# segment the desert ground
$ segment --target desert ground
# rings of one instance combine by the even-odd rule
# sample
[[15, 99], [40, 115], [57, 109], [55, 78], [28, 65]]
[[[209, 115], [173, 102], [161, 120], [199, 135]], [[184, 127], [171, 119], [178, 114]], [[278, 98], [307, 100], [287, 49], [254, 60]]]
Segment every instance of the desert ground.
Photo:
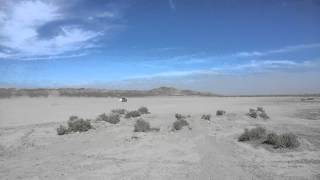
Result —
[[[116, 180], [125, 179], [163, 179], [167, 180], [190, 179], [212, 180], [233, 179], [266, 179], [320, 179], [320, 97], [309, 101], [301, 101], [301, 97], [153, 97], [129, 98], [127, 103], [119, 102], [118, 98], [53, 97], [43, 98], [15, 97], [17, 98], [0, 99], [0, 179], [6, 180], [19, 179], [66, 179], [70, 180], [77, 179], [112, 179]], [[100, 113], [108, 113], [111, 109], [124, 108], [131, 111], [141, 106], [146, 106], [151, 113], [141, 116], [153, 126], [161, 129], [157, 132], [133, 132], [134, 124], [137, 118], [126, 119], [122, 117], [120, 123], [116, 124], [92, 120], [93, 129], [86, 132], [58, 135], [56, 130], [59, 125], [66, 125], [68, 119], [72, 114], [84, 118], [95, 119]], [[292, 149], [286, 149], [282, 148], [274, 149], [268, 146], [245, 142], [238, 142], [238, 138], [245, 128], [251, 128], [261, 126], [278, 133], [291, 132], [297, 135], [300, 143], [299, 147]], [[172, 131], [172, 124], [175, 120], [175, 112], [191, 116], [187, 120], [191, 126], [178, 131]], [[271, 118], [266, 120], [250, 118], [246, 114], [250, 108], [254, 108], [262, 106]], [[201, 119], [201, 114], [212, 114], [211, 121]], [[216, 111], [221, 109], [226, 111], [225, 116], [216, 116]]]

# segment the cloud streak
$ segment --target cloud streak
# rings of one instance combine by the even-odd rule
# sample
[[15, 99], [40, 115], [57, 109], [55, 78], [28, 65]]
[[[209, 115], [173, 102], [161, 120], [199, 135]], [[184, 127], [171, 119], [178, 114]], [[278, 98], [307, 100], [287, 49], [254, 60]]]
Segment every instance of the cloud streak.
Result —
[[260, 56], [264, 56], [272, 54], [283, 53], [292, 52], [307, 49], [316, 48], [320, 48], [320, 43], [315, 43], [313, 44], [303, 44], [292, 46], [288, 46], [277, 49], [270, 50], [266, 51], [257, 51], [245, 52], [241, 52], [234, 54], [234, 56], [239, 57], [247, 57]]
[[[56, 57], [76, 57], [79, 51], [82, 51], [97, 47], [98, 41], [101, 37], [105, 35], [106, 31], [105, 29], [99, 31], [87, 28], [79, 24], [65, 23], [56, 27], [58, 33], [55, 34], [49, 37], [42, 37], [39, 31], [39, 29], [50, 23], [68, 19], [67, 15], [63, 13], [59, 4], [55, 4], [48, 1], [42, 1], [38, 0], [36, 1], [19, 1], [6, 4], [6, 11], [0, 9], [0, 58], [5, 59], [48, 59]], [[99, 14], [99, 18], [114, 18], [116, 14], [106, 12]], [[70, 55], [70, 53], [75, 53], [75, 55]], [[4, 49], [8, 49], [8, 51], [4, 51]]]
[[199, 75], [220, 75], [245, 73], [245, 74], [257, 72], [273, 72], [289, 70], [299, 70], [302, 68], [318, 67], [318, 64], [308, 61], [298, 62], [287, 60], [252, 60], [246, 63], [234, 64], [227, 64], [220, 66], [214, 66], [206, 68], [199, 69], [183, 70], [184, 69], [178, 70], [168, 70], [160, 72], [148, 74], [139, 75], [130, 77], [129, 79], [139, 79], [144, 78], [146, 79], [160, 77], [168, 77], [166, 78], [175, 77], [179, 77]]

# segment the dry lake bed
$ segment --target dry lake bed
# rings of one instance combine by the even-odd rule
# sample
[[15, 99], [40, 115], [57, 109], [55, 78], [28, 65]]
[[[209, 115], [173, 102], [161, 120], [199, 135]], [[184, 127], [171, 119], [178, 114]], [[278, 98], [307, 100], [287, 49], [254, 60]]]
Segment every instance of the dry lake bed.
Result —
[[[69, 180], [78, 179], [111, 179], [118, 180], [127, 179], [144, 180], [155, 179], [173, 180], [186, 179], [216, 180], [229, 179], [241, 179], [245, 180], [254, 179], [320, 179], [320, 97], [301, 102], [301, 97], [155, 97], [129, 98], [127, 103], [122, 103], [116, 98], [71, 98], [59, 97], [37, 98], [19, 97], [21, 98], [0, 99], [0, 179], [6, 180], [19, 179], [65, 179]], [[251, 129], [258, 126], [266, 128], [268, 132], [285, 133], [292, 133], [297, 136], [300, 144], [297, 148], [279, 148], [275, 149], [267, 145], [253, 142], [239, 142], [238, 138], [245, 128]], [[108, 113], [113, 109], [123, 108], [129, 110], [134, 110], [142, 106], [147, 107], [151, 113], [140, 116], [153, 127], [160, 128], [160, 131], [144, 132], [134, 132], [134, 124], [138, 118], [125, 119], [122, 115], [119, 123], [111, 124], [107, 122], [94, 120], [100, 113]], [[67, 125], [68, 118], [72, 115], [92, 119], [91, 123], [94, 128], [86, 132], [57, 135], [56, 129], [61, 125]], [[172, 131], [172, 123], [176, 120], [175, 113], [190, 115], [187, 119], [189, 126], [177, 131]], [[271, 119], [252, 118], [246, 115], [250, 108], [263, 107]], [[201, 119], [202, 114], [212, 114], [210, 121]], [[222, 116], [216, 116], [216, 110], [225, 110], [226, 114]]]

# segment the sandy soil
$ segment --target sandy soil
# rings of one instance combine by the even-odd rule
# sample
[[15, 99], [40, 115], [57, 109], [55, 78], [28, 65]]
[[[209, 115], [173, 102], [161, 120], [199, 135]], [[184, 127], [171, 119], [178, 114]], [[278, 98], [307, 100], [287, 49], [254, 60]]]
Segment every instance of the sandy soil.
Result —
[[[302, 102], [299, 97], [267, 97], [261, 98], [253, 97], [249, 98], [241, 97], [237, 98], [175, 97], [130, 98], [127, 103], [121, 103], [115, 98], [70, 98], [51, 97], [47, 98], [22, 98], [0, 99], [0, 179], [84, 179], [140, 179], [209, 179], [244, 179], [320, 179], [320, 99]], [[56, 128], [61, 124], [65, 124], [69, 116], [74, 115], [93, 119], [98, 115], [116, 108], [124, 108], [130, 110], [136, 109], [141, 106], [147, 106], [152, 114], [142, 116], [154, 127], [160, 127], [160, 132], [136, 133], [132, 130], [136, 119], [126, 119], [122, 118], [119, 124], [113, 125], [106, 122], [93, 122], [95, 129], [84, 133], [76, 133], [60, 136], [56, 135]], [[250, 128], [258, 125], [265, 127], [269, 130], [280, 133], [285, 132], [292, 132], [298, 135], [301, 145], [297, 149], [289, 150], [279, 149], [275, 150], [271, 148], [259, 145], [238, 142], [237, 137], [242, 133], [244, 128]], [[175, 113], [190, 114], [189, 122], [192, 129], [185, 128], [180, 131], [171, 131]], [[272, 119], [266, 120], [249, 118], [245, 115], [249, 109], [262, 105]], [[216, 117], [215, 112], [219, 109], [227, 110], [227, 114], [222, 117]], [[213, 115], [211, 121], [201, 120], [200, 116], [205, 113]]]

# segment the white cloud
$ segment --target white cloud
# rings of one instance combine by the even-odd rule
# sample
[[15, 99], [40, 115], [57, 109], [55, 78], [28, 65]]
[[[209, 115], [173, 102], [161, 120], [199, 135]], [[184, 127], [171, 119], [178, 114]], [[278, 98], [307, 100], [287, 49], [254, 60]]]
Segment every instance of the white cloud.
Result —
[[175, 77], [186, 76], [200, 74], [219, 74], [218, 72], [213, 69], [207, 69], [209, 70], [204, 69], [201, 69], [197, 70], [189, 70], [171, 71], [166, 71], [157, 73], [141, 75], [136, 76], [132, 76], [129, 78], [127, 79], [134, 79], [147, 78], [164, 77]]
[[59, 13], [59, 6], [46, 2], [37, 0], [39, 1], [21, 1], [17, 4], [12, 3], [6, 8], [11, 11], [0, 11], [0, 39], [1, 37], [0, 45], [8, 49], [12, 49], [12, 53], [1, 52], [0, 58], [14, 58], [18, 59], [29, 58], [40, 56], [48, 56], [59, 55], [89, 48], [94, 46], [94, 40], [99, 36], [103, 34], [103, 32], [97, 32], [74, 26], [66, 25], [62, 27], [61, 33], [48, 39], [40, 38], [37, 29], [45, 24], [65, 17]]
[[318, 48], [320, 47], [320, 43], [316, 43], [312, 44], [303, 44], [292, 46], [288, 46], [277, 49], [270, 50], [264, 51], [258, 52], [260, 51], [245, 52], [241, 52], [234, 54], [234, 56], [239, 57], [247, 57], [258, 56], [262, 56], [279, 53], [283, 53], [296, 51], [305, 49]]
[[219, 75], [228, 74], [237, 74], [240, 72], [269, 72], [273, 71], [276, 72], [283, 69], [306, 68], [317, 65], [311, 63], [310, 61], [296, 62], [288, 60], [253, 60], [246, 63], [238, 64], [228, 64], [220, 66], [204, 68], [203, 69], [187, 70], [176, 70], [178, 71], [165, 70], [161, 72], [141, 75], [135, 76], [131, 76], [130, 79], [148, 78], [165, 77], [178, 77], [198, 75], [211, 75], [215, 74], [216, 75], [221, 74]]

